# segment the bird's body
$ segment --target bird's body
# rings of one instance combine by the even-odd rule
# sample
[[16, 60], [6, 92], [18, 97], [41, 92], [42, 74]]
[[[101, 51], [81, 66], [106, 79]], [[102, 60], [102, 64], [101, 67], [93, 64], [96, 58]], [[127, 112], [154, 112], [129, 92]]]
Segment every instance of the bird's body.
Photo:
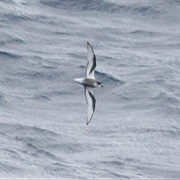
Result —
[[98, 87], [98, 81], [96, 79], [90, 78], [78, 78], [74, 79], [74, 81], [87, 87], [91, 87], [92, 88]]
[[95, 88], [99, 86], [103, 87], [101, 83], [102, 82], [97, 81], [94, 74], [96, 65], [96, 57], [93, 50], [92, 46], [88, 43], [87, 44], [88, 60], [84, 78], [78, 78], [74, 79], [75, 82], [80, 84], [84, 86], [85, 93], [85, 97], [88, 105], [88, 113], [87, 123], [88, 125], [91, 120], [95, 109], [96, 100], [93, 94], [93, 92], [92, 88]]

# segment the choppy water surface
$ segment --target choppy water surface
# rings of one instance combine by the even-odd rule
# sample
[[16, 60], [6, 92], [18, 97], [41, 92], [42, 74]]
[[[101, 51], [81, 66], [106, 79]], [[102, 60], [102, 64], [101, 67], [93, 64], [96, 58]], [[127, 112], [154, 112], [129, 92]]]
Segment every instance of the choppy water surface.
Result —
[[[0, 135], [0, 177], [33, 178], [37, 177], [70, 178], [84, 178], [154, 179], [180, 179], [180, 158], [179, 154], [180, 144], [180, 51], [180, 0], [143, 1], [93, 0], [89, 1], [83, 0], [7, 0], [0, 1]], [[91, 43], [97, 56], [97, 67], [96, 77], [104, 83], [104, 88], [95, 89], [94, 93], [97, 101], [96, 111], [90, 124], [86, 127], [86, 102], [84, 96], [83, 88], [73, 82], [74, 78], [82, 77], [87, 62], [86, 45], [87, 41]]]

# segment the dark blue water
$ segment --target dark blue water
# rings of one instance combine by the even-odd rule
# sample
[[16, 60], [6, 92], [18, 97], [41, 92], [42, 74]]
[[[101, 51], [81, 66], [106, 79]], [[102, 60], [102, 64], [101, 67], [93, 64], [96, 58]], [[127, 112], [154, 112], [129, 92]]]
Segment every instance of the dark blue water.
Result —
[[[123, 179], [180, 179], [180, 158], [179, 154], [180, 144], [180, 48], [180, 0], [143, 1], [139, 0], [133, 1], [103, 0], [34, 0], [30, 1], [24, 0], [2, 0], [0, 4], [0, 146], [0, 178], [61, 178], [96, 179], [100, 178]], [[83, 77], [87, 60], [87, 53], [86, 46], [87, 40], [93, 46], [97, 59], [96, 78], [103, 82], [104, 88], [98, 88], [94, 90], [97, 104], [95, 113], [90, 124], [86, 127], [86, 116], [87, 108], [83, 88], [73, 82], [74, 78]]]

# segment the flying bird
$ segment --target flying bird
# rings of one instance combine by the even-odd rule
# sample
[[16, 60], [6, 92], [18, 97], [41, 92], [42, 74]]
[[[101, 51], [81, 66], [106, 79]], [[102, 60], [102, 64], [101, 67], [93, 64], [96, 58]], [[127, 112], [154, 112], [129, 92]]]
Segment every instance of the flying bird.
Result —
[[76, 82], [84, 86], [84, 92], [87, 104], [88, 105], [87, 110], [87, 125], [89, 124], [93, 116], [95, 109], [96, 104], [96, 100], [94, 95], [93, 92], [93, 88], [100, 87], [98, 86], [103, 87], [102, 83], [101, 82], [96, 80], [95, 75], [96, 62], [96, 58], [95, 54], [91, 45], [87, 42], [87, 50], [88, 60], [85, 72], [85, 77], [83, 78], [78, 78], [74, 79], [74, 82]]

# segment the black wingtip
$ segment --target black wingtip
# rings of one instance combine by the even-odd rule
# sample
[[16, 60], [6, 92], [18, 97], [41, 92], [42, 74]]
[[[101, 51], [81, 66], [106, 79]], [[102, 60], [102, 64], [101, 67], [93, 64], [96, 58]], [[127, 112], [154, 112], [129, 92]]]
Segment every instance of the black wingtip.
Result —
[[86, 125], [90, 125], [89, 124], [91, 120], [87, 122]]
[[[86, 125], [89, 125], [90, 121], [91, 123], [92, 118], [91, 116], [91, 119], [88, 121], [87, 121]], [[92, 114], [92, 116], [93, 116], [93, 115]]]

